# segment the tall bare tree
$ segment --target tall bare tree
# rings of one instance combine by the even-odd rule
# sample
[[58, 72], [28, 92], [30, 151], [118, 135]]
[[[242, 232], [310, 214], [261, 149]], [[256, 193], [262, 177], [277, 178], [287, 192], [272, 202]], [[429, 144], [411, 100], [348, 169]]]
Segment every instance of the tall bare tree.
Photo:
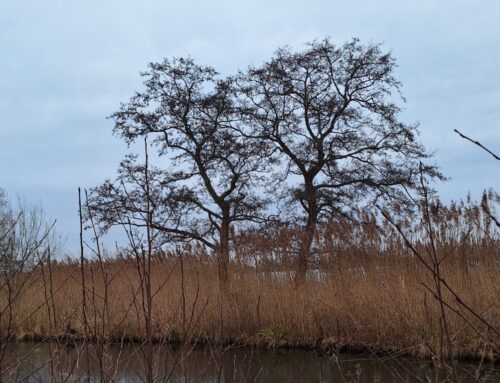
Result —
[[[417, 140], [417, 126], [400, 122], [398, 100], [403, 101], [399, 91], [401, 85], [394, 77], [395, 60], [387, 53], [383, 53], [378, 45], [364, 45], [355, 39], [338, 48], [327, 40], [310, 43], [303, 51], [294, 52], [287, 48], [278, 50], [271, 60], [257, 67], [252, 67], [238, 76], [242, 113], [246, 118], [245, 124], [240, 125], [239, 133], [258, 142], [264, 141], [274, 146], [284, 163], [281, 174], [292, 202], [296, 203], [304, 214], [304, 228], [297, 260], [297, 282], [301, 283], [305, 277], [315, 233], [319, 221], [334, 210], [347, 206], [351, 202], [386, 198], [395, 199], [405, 204], [411, 203], [404, 195], [409, 189], [418, 188], [419, 162], [431, 156]], [[428, 178], [443, 178], [435, 166], [425, 165], [422, 171]]]
[[88, 203], [105, 230], [116, 223], [145, 227], [150, 218], [154, 216], [150, 225], [162, 235], [161, 242], [195, 240], [217, 253], [220, 280], [225, 285], [228, 280], [228, 267], [230, 256], [230, 226], [237, 222], [248, 222], [258, 220], [260, 211], [266, 202], [253, 191], [266, 165], [257, 156], [263, 145], [247, 145], [243, 137], [237, 135], [231, 127], [240, 116], [236, 106], [232, 79], [219, 79], [214, 69], [197, 65], [190, 59], [176, 59], [150, 64], [148, 71], [143, 73], [145, 90], [137, 93], [112, 116], [115, 121], [114, 132], [129, 144], [140, 138], [150, 137], [152, 144], [157, 148], [158, 162], [165, 164], [161, 168], [143, 165], [135, 155], [129, 156], [121, 163], [116, 181], [107, 181], [92, 192]]

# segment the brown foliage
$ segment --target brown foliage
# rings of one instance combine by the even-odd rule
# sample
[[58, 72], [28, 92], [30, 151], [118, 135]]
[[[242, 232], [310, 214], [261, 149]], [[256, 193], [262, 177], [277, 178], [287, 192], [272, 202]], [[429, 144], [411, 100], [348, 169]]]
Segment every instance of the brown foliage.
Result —
[[[151, 269], [152, 313], [152, 336], [156, 341], [234, 343], [273, 346], [315, 346], [319, 340], [335, 342], [349, 347], [405, 353], [428, 357], [438, 355], [439, 339], [439, 304], [423, 286], [432, 284], [432, 277], [410, 252], [397, 234], [387, 226], [382, 230], [374, 217], [364, 216], [365, 220], [337, 222], [322, 227], [317, 239], [315, 265], [307, 283], [298, 289], [294, 288], [293, 273], [286, 263], [287, 254], [294, 251], [294, 231], [280, 232], [275, 240], [249, 233], [236, 237], [235, 258], [231, 265], [233, 280], [228, 292], [221, 292], [217, 278], [217, 264], [197, 248], [174, 254], [158, 253], [153, 255]], [[496, 234], [488, 231], [479, 207], [461, 203], [446, 209], [435, 205], [436, 248], [440, 256], [447, 255], [441, 265], [442, 276], [465, 303], [498, 329], [500, 322], [500, 311], [497, 304], [500, 282], [498, 270], [500, 251]], [[122, 254], [101, 264], [95, 261], [86, 262], [84, 271], [89, 299], [88, 323], [103, 324], [102, 334], [112, 339], [142, 339], [146, 337], [139, 297], [140, 281], [135, 260]], [[17, 327], [18, 335], [40, 337], [69, 335], [82, 336], [81, 304], [82, 296], [78, 264], [62, 263], [52, 267], [56, 329], [48, 323], [45, 309], [37, 311]], [[448, 310], [448, 324], [455, 356], [478, 356], [485, 351], [493, 356], [499, 339], [471, 314], [464, 319]], [[41, 272], [16, 307], [16, 320], [20, 320], [36, 306], [45, 304]], [[415, 247], [423, 251], [428, 244], [418, 235], [419, 227], [406, 222], [408, 231], [413, 237]], [[107, 318], [101, 318], [104, 286], [101, 272], [107, 275]], [[453, 297], [445, 291], [443, 296], [453, 304]]]

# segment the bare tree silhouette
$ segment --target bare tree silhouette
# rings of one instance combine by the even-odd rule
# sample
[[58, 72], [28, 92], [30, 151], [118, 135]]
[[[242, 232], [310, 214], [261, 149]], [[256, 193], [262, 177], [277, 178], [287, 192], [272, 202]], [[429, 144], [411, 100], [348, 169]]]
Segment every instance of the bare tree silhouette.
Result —
[[[265, 141], [276, 148], [284, 165], [280, 171], [290, 202], [295, 203], [303, 213], [304, 228], [298, 257], [296, 278], [299, 285], [304, 279], [318, 222], [324, 217], [362, 200], [396, 199], [405, 206], [412, 203], [405, 195], [408, 191], [419, 187], [419, 161], [431, 156], [417, 140], [417, 126], [401, 123], [398, 116], [400, 109], [394, 96], [399, 94], [400, 84], [394, 77], [395, 60], [389, 54], [383, 53], [378, 45], [363, 45], [356, 39], [338, 48], [327, 40], [310, 43], [303, 51], [294, 52], [286, 48], [278, 50], [271, 60], [258, 67], [251, 67], [238, 78], [246, 123], [239, 132], [257, 142]], [[426, 165], [421, 169], [425, 177], [443, 179], [436, 166]], [[294, 182], [298, 178], [300, 183]]]
[[[164, 235], [157, 240], [162, 244], [169, 241], [196, 241], [213, 250], [217, 255], [220, 279], [224, 285], [228, 282], [228, 267], [230, 256], [230, 228], [234, 222], [249, 222], [259, 220], [259, 213], [265, 205], [265, 200], [257, 195], [253, 190], [266, 166], [257, 156], [265, 144], [249, 145], [230, 127], [240, 118], [235, 102], [233, 81], [229, 79], [218, 79], [217, 74], [213, 68], [196, 65], [191, 59], [176, 59], [150, 64], [148, 71], [143, 73], [145, 90], [137, 93], [112, 116], [115, 121], [114, 133], [130, 144], [139, 138], [151, 137], [151, 142], [158, 150], [159, 160], [167, 165], [163, 168], [151, 166], [146, 170], [135, 155], [129, 155], [120, 165], [117, 178], [114, 182], [108, 181], [91, 192], [89, 203], [103, 229], [118, 224], [129, 224], [139, 227], [145, 227], [149, 214], [156, 218], [149, 224]], [[148, 200], [144, 199], [144, 186], [149, 185]]]

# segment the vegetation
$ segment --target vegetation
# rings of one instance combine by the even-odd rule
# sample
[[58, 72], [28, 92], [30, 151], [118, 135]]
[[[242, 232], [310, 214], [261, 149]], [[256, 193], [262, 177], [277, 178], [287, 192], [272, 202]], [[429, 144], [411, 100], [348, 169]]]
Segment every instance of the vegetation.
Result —
[[[433, 278], [410, 252], [395, 230], [379, 225], [374, 216], [366, 215], [355, 220], [345, 219], [322, 226], [317, 234], [320, 247], [316, 248], [315, 273], [310, 274], [308, 283], [297, 289], [293, 281], [293, 273], [287, 267], [287, 254], [294, 245], [294, 234], [287, 232], [276, 233], [275, 242], [251, 232], [236, 238], [238, 258], [230, 267], [234, 280], [228, 295], [220, 291], [217, 276], [217, 263], [199, 246], [172, 252], [153, 253], [151, 273], [153, 339], [175, 341], [257, 344], [273, 346], [315, 346], [319, 340], [333, 340], [348, 347], [409, 354], [427, 357], [439, 355], [439, 348], [446, 348], [440, 339], [439, 302], [424, 288]], [[447, 208], [437, 204], [432, 206], [432, 223], [436, 230], [435, 245], [439, 255], [447, 255], [442, 263], [443, 277], [469, 306], [489, 323], [498, 326], [500, 315], [496, 301], [499, 283], [498, 266], [500, 254], [498, 246], [498, 232], [478, 205], [462, 203]], [[95, 326], [102, 327], [102, 334], [116, 341], [125, 338], [133, 340], [145, 338], [141, 299], [141, 271], [133, 252], [124, 252], [111, 258], [86, 262], [84, 268], [87, 304], [87, 319], [91, 334], [97, 337]], [[50, 325], [46, 310], [51, 309], [43, 292], [43, 268], [38, 271], [18, 307], [15, 318], [30, 318], [14, 326], [18, 336], [42, 338], [50, 336], [83, 336], [82, 297], [79, 264], [63, 262], [52, 266], [56, 328]], [[450, 294], [445, 295], [453, 310], [459, 310], [463, 316], [450, 314], [449, 323], [455, 357], [494, 357], [497, 352], [498, 336], [470, 313], [465, 313]], [[414, 240], [413, 245], [421, 252], [430, 244], [421, 237], [423, 227], [408, 220], [398, 222]], [[33, 307], [44, 307], [31, 315]], [[469, 320], [474, 326], [466, 326]]]
[[[112, 116], [115, 121], [115, 133], [129, 144], [140, 138], [145, 140], [145, 162], [137, 163], [137, 156], [130, 156], [121, 164], [116, 181], [108, 181], [92, 191], [89, 202], [97, 225], [104, 231], [115, 225], [139, 228], [149, 227], [156, 250], [192, 240], [209, 248], [218, 256], [220, 282], [227, 288], [231, 243], [230, 228], [241, 231], [251, 225], [267, 231], [268, 224], [299, 225], [301, 230], [296, 230], [299, 249], [295, 257], [296, 284], [303, 283], [311, 256], [315, 231], [319, 222], [332, 219], [367, 204], [397, 202], [403, 209], [413, 206], [408, 193], [418, 188], [420, 177], [443, 179], [436, 167], [421, 163], [430, 156], [416, 138], [416, 126], [405, 124], [398, 119], [400, 108], [395, 101], [400, 85], [393, 76], [395, 61], [376, 45], [363, 45], [356, 39], [338, 48], [326, 40], [309, 44], [303, 52], [295, 53], [281, 48], [269, 62], [232, 77], [220, 78], [214, 69], [197, 65], [191, 59], [175, 59], [149, 65], [149, 70], [143, 73], [145, 90], [137, 93]], [[157, 149], [158, 161], [165, 164], [163, 168], [150, 167], [147, 140], [148, 136]]]
[[[19, 333], [20, 326], [28, 320], [30, 316], [20, 318], [18, 309], [21, 302], [26, 298], [25, 294], [31, 293], [31, 288], [41, 277], [44, 282], [46, 303], [49, 295], [52, 303], [54, 290], [48, 291], [47, 276], [43, 267], [47, 267], [51, 272], [51, 257], [58, 251], [60, 243], [59, 238], [53, 230], [54, 225], [46, 222], [42, 209], [36, 206], [31, 206], [19, 199], [17, 206], [13, 207], [8, 200], [6, 193], [0, 189], [0, 379], [3, 375], [3, 363], [7, 353], [7, 346]], [[40, 306], [31, 308], [32, 312], [40, 311]], [[49, 322], [53, 318], [49, 312]]]
[[[500, 198], [494, 191], [485, 192], [480, 204], [469, 200], [443, 205], [428, 183], [445, 178], [434, 165], [425, 163], [431, 156], [417, 140], [417, 127], [400, 122], [396, 98], [400, 85], [393, 75], [395, 61], [376, 45], [363, 45], [355, 39], [339, 48], [327, 41], [310, 43], [302, 53], [280, 49], [270, 61], [232, 77], [221, 78], [212, 68], [199, 66], [189, 59], [177, 59], [151, 64], [144, 74], [145, 90], [137, 93], [113, 115], [116, 134], [130, 144], [140, 139], [144, 145], [143, 156], [131, 154], [121, 162], [117, 177], [81, 195], [79, 191], [81, 253], [79, 260], [54, 261], [56, 238], [39, 209], [11, 206], [0, 192], [0, 377], [15, 370], [18, 362], [5, 357], [11, 339], [56, 340], [49, 362], [52, 376], [63, 375], [57, 364], [61, 348], [69, 345], [85, 356], [87, 376], [96, 364], [100, 382], [112, 382], [118, 365], [111, 363], [111, 344], [134, 343], [143, 363], [145, 382], [168, 381], [179, 360], [160, 362], [154, 345], [179, 344], [183, 361], [197, 343], [223, 350], [235, 345], [270, 347], [308, 347], [334, 355], [343, 349], [431, 358], [447, 380], [459, 381], [457, 358], [477, 359], [479, 380], [485, 360], [496, 360], [499, 354], [499, 304], [500, 228], [495, 210]], [[102, 248], [101, 236], [113, 226], [122, 227], [130, 240], [111, 253]]]

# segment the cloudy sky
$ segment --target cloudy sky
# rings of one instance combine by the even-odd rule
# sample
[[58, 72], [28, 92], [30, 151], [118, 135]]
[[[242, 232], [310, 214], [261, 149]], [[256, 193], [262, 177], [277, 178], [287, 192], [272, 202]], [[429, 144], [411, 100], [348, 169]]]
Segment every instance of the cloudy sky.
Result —
[[58, 229], [67, 236], [67, 249], [75, 251], [78, 235], [77, 186], [91, 187], [114, 175], [116, 167], [126, 151], [126, 146], [111, 134], [112, 121], [105, 119], [142, 84], [138, 74], [148, 63], [166, 57], [190, 55], [200, 63], [211, 65], [225, 75], [251, 64], [258, 64], [269, 57], [276, 48], [286, 45], [299, 49], [306, 40], [328, 37], [338, 44], [356, 36], [366, 42], [381, 42], [398, 61], [397, 77], [402, 81], [407, 102], [403, 116], [406, 122], [420, 122], [421, 141], [436, 153], [436, 161], [451, 181], [437, 186], [443, 200], [458, 199], [469, 192], [477, 199], [483, 188], [492, 187], [500, 191], [500, 170], [497, 161], [452, 132], [456, 128], [480, 140], [496, 152], [500, 152], [500, 2], [483, 0], [414, 0], [316, 1], [292, 0], [212, 1], [126, 0], [18, 0], [0, 2], [0, 184], [11, 196], [20, 195], [30, 202], [43, 204], [48, 216], [58, 220]]

